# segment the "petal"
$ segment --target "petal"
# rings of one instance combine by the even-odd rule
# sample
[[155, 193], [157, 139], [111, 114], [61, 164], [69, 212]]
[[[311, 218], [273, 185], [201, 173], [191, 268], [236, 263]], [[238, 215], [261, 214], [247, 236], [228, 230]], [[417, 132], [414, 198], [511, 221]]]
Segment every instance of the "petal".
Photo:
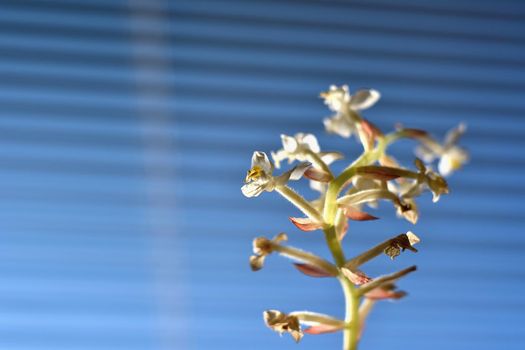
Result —
[[298, 143], [296, 139], [296, 138], [283, 134], [281, 134], [281, 138], [284, 150], [287, 152], [292, 153], [296, 152], [298, 147]]
[[252, 158], [252, 168], [255, 166], [259, 166], [267, 175], [271, 175], [273, 171], [273, 166], [269, 160], [265, 152], [257, 151], [253, 153]]
[[425, 145], [421, 145], [417, 147], [416, 146], [415, 153], [417, 157], [422, 159], [427, 163], [431, 163], [438, 157], [438, 153], [437, 153]]
[[253, 271], [258, 271], [262, 268], [264, 264], [265, 256], [262, 256], [252, 255], [249, 260], [251, 269]]
[[287, 315], [277, 310], [268, 310], [263, 313], [263, 317], [264, 321], [268, 327], [280, 334], [284, 332], [289, 332], [296, 342], [300, 341], [303, 335], [299, 322], [296, 316]]
[[465, 123], [460, 123], [457, 127], [451, 130], [446, 134], [444, 144], [444, 148], [446, 149], [451, 147], [458, 143], [459, 139], [466, 131], [467, 127]]
[[321, 93], [321, 97], [324, 98], [325, 103], [331, 110], [336, 111], [341, 111], [343, 104], [348, 103], [350, 99], [349, 89], [346, 85], [339, 87], [332, 85], [328, 91]]
[[289, 217], [290, 220], [296, 227], [305, 232], [317, 230], [323, 227], [323, 223], [316, 222], [309, 218], [299, 218]]
[[332, 133], [337, 134], [345, 138], [349, 138], [353, 134], [355, 127], [347, 120], [341, 115], [336, 115], [331, 118], [325, 118], [323, 121], [325, 128], [328, 133]]
[[382, 184], [380, 181], [368, 178], [369, 177], [359, 176], [360, 175], [353, 177], [352, 182], [354, 189], [361, 191], [362, 190], [382, 189]]
[[408, 221], [413, 224], [416, 224], [418, 220], [419, 214], [417, 207], [414, 202], [410, 204], [409, 205], [408, 209], [404, 209], [403, 207], [398, 207], [397, 212], [398, 217], [403, 217]]
[[334, 162], [334, 161], [339, 160], [344, 158], [343, 154], [339, 152], [320, 152], [319, 155], [320, 156], [322, 161], [326, 164], [329, 165]]
[[256, 197], [260, 195], [264, 190], [264, 186], [258, 183], [254, 182], [249, 182], [251, 183], [246, 184], [241, 187], [241, 190], [244, 196], [249, 197]]
[[419, 243], [420, 242], [420, 238], [412, 232], [411, 231], [407, 231], [406, 235], [409, 241], [409, 244], [412, 246]]
[[369, 89], [358, 90], [353, 96], [352, 94], [350, 102], [350, 107], [355, 110], [361, 110], [366, 109], [372, 106], [379, 100], [381, 95], [377, 90]]
[[288, 240], [288, 236], [283, 232], [281, 232], [272, 239], [273, 242], [277, 244]]
[[340, 207], [345, 207], [349, 205], [355, 206], [359, 204], [372, 202], [376, 201], [380, 199], [389, 199], [391, 198], [386, 196], [396, 197], [391, 192], [379, 189], [373, 189], [369, 190], [361, 190], [358, 192], [341, 197], [336, 201]]
[[333, 275], [321, 268], [313, 265], [302, 263], [294, 263], [293, 265], [295, 266], [297, 270], [298, 270], [304, 274], [313, 277], [336, 277]]
[[304, 174], [312, 165], [308, 162], [299, 163], [296, 167], [292, 168], [290, 174], [289, 179], [292, 180], [299, 180]]
[[279, 176], [273, 178], [274, 186], [282, 186], [286, 184], [289, 180], [299, 180], [304, 174], [307, 169], [312, 166], [310, 162], [304, 162], [299, 164], [291, 169], [285, 172]]
[[[327, 188], [327, 184], [316, 181], [310, 181], [310, 187], [312, 190], [320, 192], [322, 194], [324, 194], [326, 192]], [[319, 210], [322, 211], [322, 210], [323, 209]], [[321, 207], [322, 209], [322, 206]]]
[[320, 147], [316, 137], [312, 134], [298, 134], [297, 133], [296, 138], [301, 141], [299, 142], [315, 153], [319, 153], [320, 151]]
[[271, 155], [276, 168], [278, 168], [279, 169], [281, 165], [281, 162], [289, 157], [289, 153], [282, 149], [275, 152], [271, 152]]
[[438, 165], [438, 170], [441, 175], [445, 176], [449, 176], [452, 172], [457, 170], [461, 168], [468, 160], [468, 153], [464, 150], [458, 147], [453, 147], [445, 152], [441, 158]]

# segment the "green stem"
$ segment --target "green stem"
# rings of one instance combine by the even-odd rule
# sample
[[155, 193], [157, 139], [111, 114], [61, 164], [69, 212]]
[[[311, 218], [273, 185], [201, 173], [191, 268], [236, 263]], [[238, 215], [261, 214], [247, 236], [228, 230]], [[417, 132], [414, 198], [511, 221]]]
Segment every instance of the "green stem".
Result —
[[300, 195], [296, 192], [287, 186], [285, 185], [283, 186], [279, 186], [275, 188], [275, 192], [276, 191], [294, 205], [306, 215], [310, 218], [318, 222], [323, 222], [323, 219], [319, 212], [313, 207]]
[[357, 296], [356, 289], [350, 281], [343, 276], [340, 276], [339, 280], [343, 290], [345, 298], [345, 324], [351, 324], [351, 327], [343, 329], [343, 350], [356, 350], [360, 326], [359, 313], [359, 297]]
[[336, 228], [333, 224], [324, 230], [325, 235], [325, 239], [334, 259], [336, 264], [339, 268], [345, 265], [346, 259], [336, 232]]
[[[337, 266], [340, 268], [345, 264], [345, 256], [338, 237], [336, 228], [337, 202], [337, 198], [339, 194], [348, 181], [356, 174], [356, 169], [360, 166], [372, 164], [383, 154], [387, 145], [384, 138], [380, 138], [376, 148], [365, 152], [336, 178], [330, 182], [326, 195], [323, 215], [325, 223], [329, 226], [324, 230], [327, 244], [333, 256]], [[358, 339], [360, 326], [359, 315], [359, 305], [360, 297], [354, 285], [344, 276], [340, 273], [338, 277], [343, 290], [345, 301], [345, 323], [352, 322], [352, 326], [343, 330], [343, 350], [356, 350]]]

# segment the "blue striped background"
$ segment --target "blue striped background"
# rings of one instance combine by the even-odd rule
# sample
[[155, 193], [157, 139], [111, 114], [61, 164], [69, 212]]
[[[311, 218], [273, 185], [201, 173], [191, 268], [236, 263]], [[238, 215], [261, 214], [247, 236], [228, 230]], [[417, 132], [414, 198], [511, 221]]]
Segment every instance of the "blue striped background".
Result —
[[[270, 307], [290, 311], [307, 309], [342, 317], [342, 296], [336, 281], [312, 279], [296, 273], [284, 260], [271, 256], [262, 272], [252, 274], [247, 263], [253, 237], [288, 231], [292, 244], [328, 256], [321, 235], [300, 233], [286, 219], [297, 212], [272, 192], [248, 201], [239, 190], [253, 150], [271, 151], [280, 147], [279, 134], [303, 131], [317, 134], [323, 148], [344, 150], [351, 159], [360, 151], [356, 142], [325, 135], [321, 119], [329, 113], [317, 95], [331, 84], [349, 83], [351, 88], [372, 87], [382, 92], [382, 101], [365, 115], [384, 130], [391, 130], [397, 121], [411, 127], [424, 128], [439, 136], [462, 120], [470, 126], [464, 141], [473, 158], [468, 166], [450, 179], [451, 193], [433, 206], [428, 195], [421, 199], [421, 219], [416, 227], [397, 219], [388, 205], [381, 206], [379, 222], [354, 224], [345, 247], [351, 255], [410, 228], [422, 238], [419, 254], [404, 254], [392, 263], [386, 256], [370, 263], [367, 272], [374, 275], [418, 263], [419, 271], [399, 283], [410, 296], [396, 303], [380, 302], [368, 322], [361, 349], [524, 349], [525, 335], [523, 204], [525, 105], [525, 3], [518, 0], [489, 1], [343, 0], [320, 1], [162, 0], [2, 0], [0, 10], [0, 349], [296, 349], [291, 337], [280, 338], [262, 325], [262, 311]], [[340, 348], [340, 335], [306, 336], [300, 349]], [[403, 162], [411, 162], [408, 142], [395, 148]], [[303, 184], [299, 191], [312, 195]]]

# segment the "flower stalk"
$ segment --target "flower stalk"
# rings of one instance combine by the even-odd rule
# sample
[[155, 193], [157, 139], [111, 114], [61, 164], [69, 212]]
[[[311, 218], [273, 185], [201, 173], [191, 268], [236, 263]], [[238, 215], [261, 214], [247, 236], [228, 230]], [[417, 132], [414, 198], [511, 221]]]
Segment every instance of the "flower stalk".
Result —
[[276, 193], [277, 192], [295, 206], [306, 215], [311, 219], [320, 222], [324, 221], [323, 220], [319, 212], [309, 203], [300, 195], [292, 189], [285, 185], [281, 186], [275, 187]]

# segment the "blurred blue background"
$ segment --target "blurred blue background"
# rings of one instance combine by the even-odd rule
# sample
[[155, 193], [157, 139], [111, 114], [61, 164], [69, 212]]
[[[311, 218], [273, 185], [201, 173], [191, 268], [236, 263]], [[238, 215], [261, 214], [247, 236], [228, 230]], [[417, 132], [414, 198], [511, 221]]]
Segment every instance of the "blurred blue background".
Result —
[[[383, 256], [366, 267], [371, 276], [417, 263], [419, 271], [398, 283], [410, 296], [396, 303], [380, 302], [367, 323], [361, 349], [524, 349], [525, 343], [524, 188], [525, 3], [521, 1], [422, 1], [410, 0], [302, 1], [83, 0], [2, 0], [0, 12], [0, 349], [33, 349], [340, 349], [340, 335], [307, 336], [298, 347], [288, 335], [281, 339], [262, 324], [262, 311], [268, 308], [317, 311], [342, 317], [342, 294], [336, 281], [306, 277], [297, 273], [286, 260], [271, 256], [262, 272], [251, 273], [247, 262], [253, 237], [287, 231], [292, 244], [328, 256], [320, 233], [299, 233], [286, 218], [298, 212], [272, 192], [250, 201], [239, 192], [253, 150], [271, 151], [280, 148], [279, 133], [314, 132], [325, 150], [343, 150], [352, 159], [360, 150], [358, 143], [325, 134], [321, 119], [330, 114], [317, 95], [331, 84], [350, 83], [350, 88], [373, 87], [384, 94], [379, 104], [364, 114], [384, 130], [391, 130], [396, 122], [429, 130], [439, 137], [463, 120], [470, 128], [463, 142], [473, 156], [469, 165], [450, 179], [451, 193], [433, 206], [429, 196], [420, 199], [421, 219], [416, 227], [396, 218], [389, 204], [379, 208], [379, 222], [354, 224], [345, 245], [352, 256], [375, 243], [410, 229], [422, 237], [419, 254], [405, 253], [393, 262]], [[404, 164], [411, 162], [408, 143], [393, 149]], [[313, 195], [304, 185], [298, 189], [307, 196]]]

